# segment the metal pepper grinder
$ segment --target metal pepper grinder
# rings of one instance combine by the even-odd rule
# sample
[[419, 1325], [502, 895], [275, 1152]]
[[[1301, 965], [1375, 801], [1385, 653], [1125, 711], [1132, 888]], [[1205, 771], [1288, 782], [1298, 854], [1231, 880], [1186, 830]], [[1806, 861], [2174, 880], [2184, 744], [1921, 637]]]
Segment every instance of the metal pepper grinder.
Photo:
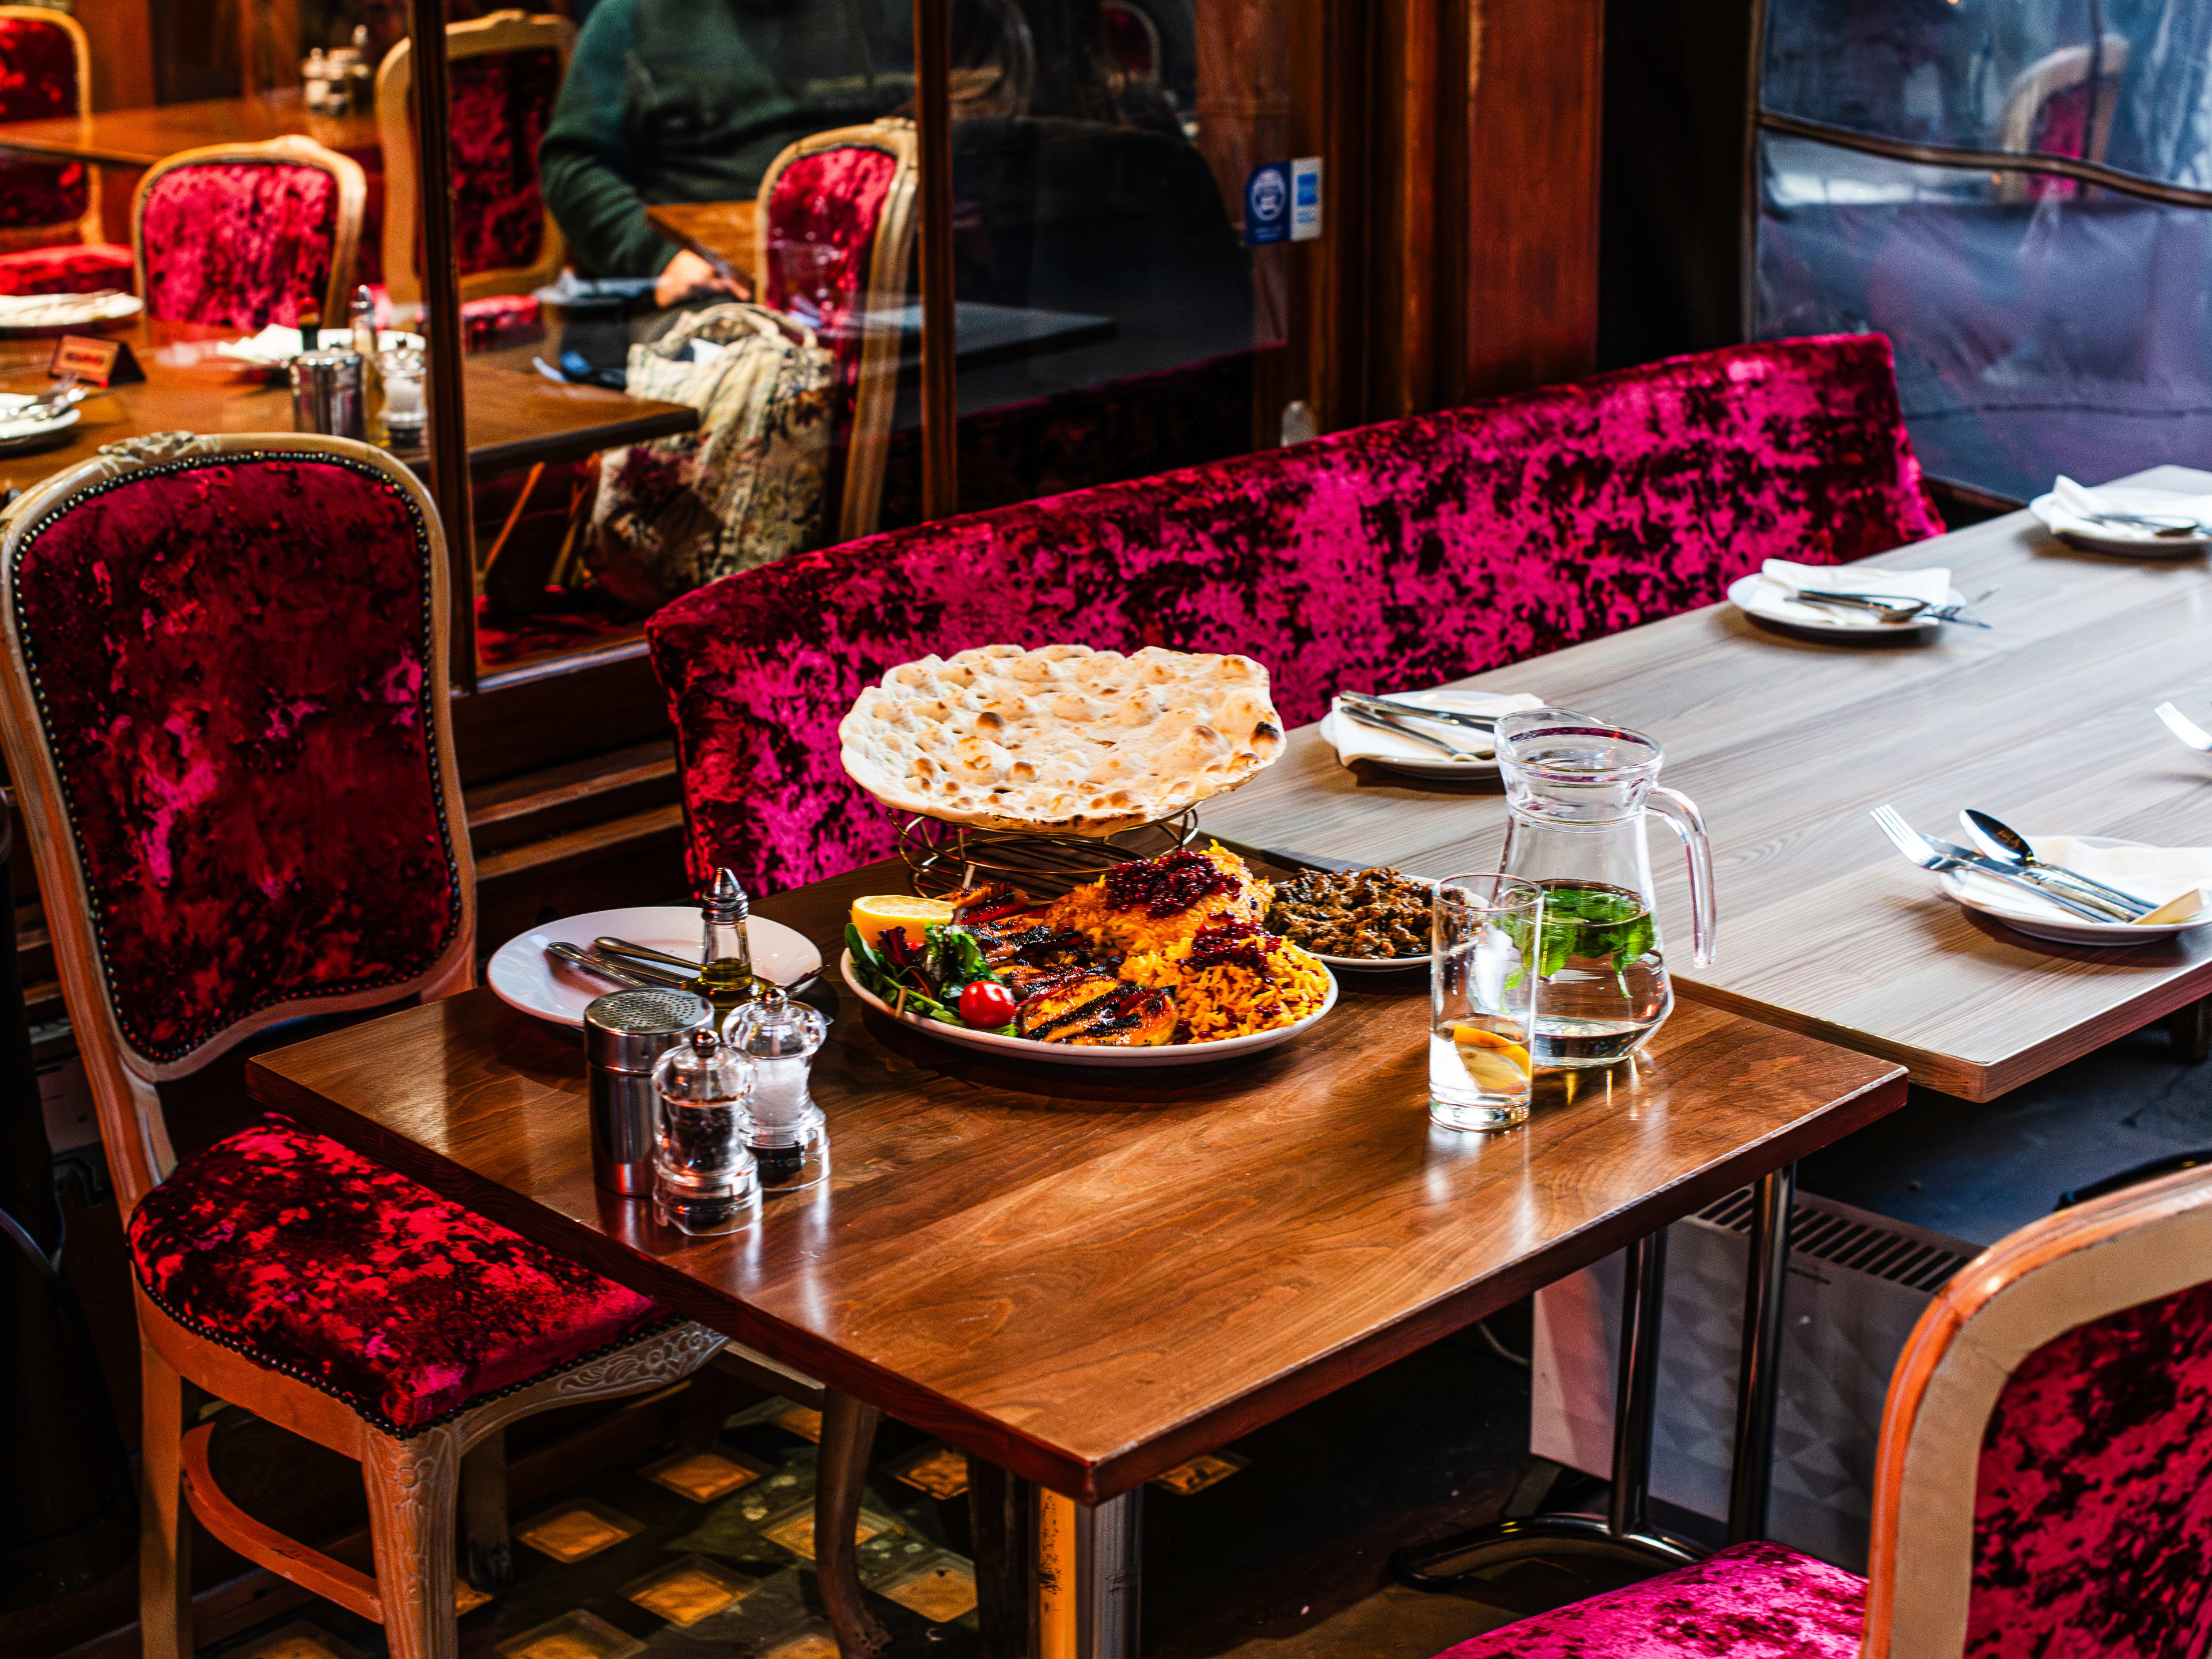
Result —
[[675, 988], [614, 991], [594, 999], [584, 1012], [594, 1182], [605, 1190], [635, 1198], [648, 1198], [653, 1191], [657, 1098], [652, 1077], [662, 1054], [695, 1030], [710, 1029], [715, 1014], [707, 998]]

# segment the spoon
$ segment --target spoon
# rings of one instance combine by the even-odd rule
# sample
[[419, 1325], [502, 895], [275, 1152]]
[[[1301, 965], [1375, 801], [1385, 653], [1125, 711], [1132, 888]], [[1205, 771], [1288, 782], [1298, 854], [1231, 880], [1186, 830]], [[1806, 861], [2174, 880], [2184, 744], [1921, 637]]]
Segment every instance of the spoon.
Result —
[[2158, 705], [2154, 711], [2156, 715], [2178, 738], [2186, 745], [2203, 752], [2212, 753], [2212, 736], [2183, 714], [2172, 702], [2167, 702]]
[[607, 955], [630, 957], [678, 969], [689, 976], [696, 977], [701, 964], [655, 949], [610, 936], [603, 936], [593, 939], [592, 949]]
[[617, 966], [604, 958], [565, 942], [554, 942], [544, 947], [548, 957], [618, 986], [632, 989], [660, 988], [672, 985], [673, 981], [658, 975], [653, 970]]
[[2178, 538], [2200, 536], [2207, 533], [2207, 526], [2198, 520], [2180, 514], [2156, 514], [2109, 511], [2101, 511], [2082, 515], [2096, 521], [2150, 530], [2156, 537]]
[[2061, 877], [2127, 907], [2130, 919], [2148, 914], [2156, 906], [2122, 890], [2038, 858], [2026, 838], [1990, 814], [1973, 809], [1963, 809], [1958, 817], [1969, 838], [1994, 860], [2043, 875]]
[[1425, 732], [1392, 718], [1375, 714], [1356, 706], [1340, 702], [1338, 710], [1356, 722], [1399, 735], [1439, 750], [1455, 760], [1473, 763], [1490, 758], [1492, 751], [1479, 751], [1462, 748], [1438, 736]]

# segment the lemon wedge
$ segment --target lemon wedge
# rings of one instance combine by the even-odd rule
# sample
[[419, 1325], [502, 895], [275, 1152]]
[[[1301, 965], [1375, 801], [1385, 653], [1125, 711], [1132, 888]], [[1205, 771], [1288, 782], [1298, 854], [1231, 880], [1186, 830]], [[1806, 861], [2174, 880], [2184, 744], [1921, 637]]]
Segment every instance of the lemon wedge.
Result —
[[951, 905], [945, 901], [905, 895], [866, 896], [853, 902], [849, 919], [870, 946], [874, 946], [884, 932], [894, 928], [901, 929], [912, 945], [922, 945], [927, 927], [950, 922], [954, 913]]
[[1453, 1035], [1457, 1053], [1471, 1079], [1481, 1089], [1503, 1093], [1522, 1093], [1527, 1089], [1532, 1071], [1532, 1058], [1525, 1047], [1480, 1028], [1465, 1025], [1455, 1027]]

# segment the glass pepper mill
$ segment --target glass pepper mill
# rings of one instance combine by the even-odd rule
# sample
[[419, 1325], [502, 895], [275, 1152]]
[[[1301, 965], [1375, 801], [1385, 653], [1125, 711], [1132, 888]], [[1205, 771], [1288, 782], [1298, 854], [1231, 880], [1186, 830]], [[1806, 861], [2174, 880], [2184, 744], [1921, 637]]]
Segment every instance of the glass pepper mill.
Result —
[[710, 1025], [699, 1027], [663, 1054], [654, 1066], [653, 1079], [658, 1102], [655, 1137], [653, 1198], [658, 1218], [689, 1235], [711, 1235], [740, 1231], [758, 1217], [761, 1186], [747, 1139], [750, 1121], [747, 1106], [757, 1084], [753, 1061], [717, 1038]]
[[701, 904], [703, 935], [698, 989], [713, 1005], [717, 1022], [721, 1022], [741, 1004], [758, 994], [759, 983], [752, 971], [748, 934], [749, 898], [732, 870], [721, 867]]
[[826, 1039], [828, 1019], [812, 1006], [792, 1000], [781, 987], [771, 987], [757, 998], [739, 1006], [724, 1024], [725, 1042], [750, 1060], [757, 1079], [750, 1106], [748, 1141], [757, 1165], [761, 1190], [767, 1194], [801, 1190], [824, 1181], [830, 1169], [825, 1115], [811, 1098], [809, 1081], [811, 1060]]

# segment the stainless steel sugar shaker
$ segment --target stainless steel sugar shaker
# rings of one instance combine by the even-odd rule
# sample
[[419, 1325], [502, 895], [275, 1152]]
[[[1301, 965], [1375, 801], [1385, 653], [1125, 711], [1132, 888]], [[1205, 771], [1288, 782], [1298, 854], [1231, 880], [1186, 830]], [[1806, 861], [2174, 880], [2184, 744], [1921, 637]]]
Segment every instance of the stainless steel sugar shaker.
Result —
[[290, 368], [295, 430], [366, 441], [363, 359], [351, 349], [307, 349], [291, 360]]
[[712, 1026], [714, 1010], [707, 999], [680, 988], [624, 989], [599, 996], [588, 1005], [584, 1014], [588, 1080], [591, 1139], [595, 1182], [602, 1188], [633, 1198], [650, 1198], [653, 1187], [657, 1099], [652, 1075], [659, 1058], [694, 1029]]

